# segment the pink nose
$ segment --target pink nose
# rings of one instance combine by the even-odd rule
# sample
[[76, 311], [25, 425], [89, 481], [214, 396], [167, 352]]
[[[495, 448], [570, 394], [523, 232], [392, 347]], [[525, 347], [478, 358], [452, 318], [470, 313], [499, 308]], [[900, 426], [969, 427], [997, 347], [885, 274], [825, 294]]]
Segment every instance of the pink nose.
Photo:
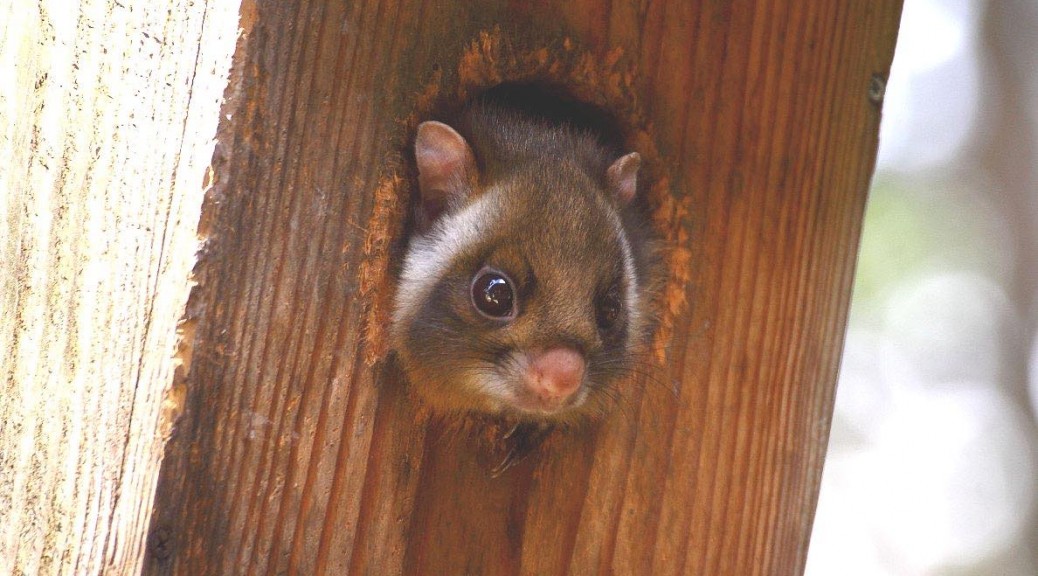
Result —
[[541, 400], [549, 404], [558, 404], [564, 401], [579, 389], [582, 382], [585, 368], [585, 362], [582, 354], [571, 348], [561, 346], [538, 353], [533, 353], [527, 376], [527, 384], [531, 393]]

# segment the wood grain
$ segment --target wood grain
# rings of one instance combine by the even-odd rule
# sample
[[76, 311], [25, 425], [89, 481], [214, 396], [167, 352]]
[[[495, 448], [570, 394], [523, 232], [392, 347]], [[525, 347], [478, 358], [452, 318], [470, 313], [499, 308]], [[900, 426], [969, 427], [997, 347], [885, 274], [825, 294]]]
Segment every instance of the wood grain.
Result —
[[[214, 162], [216, 180], [202, 212], [208, 238], [188, 316], [197, 326], [185, 410], [163, 465], [152, 528], [157, 554], [148, 556], [148, 574], [800, 574], [803, 569], [826, 443], [864, 202], [875, 157], [880, 110], [867, 96], [872, 75], [886, 76], [892, 55], [901, 2], [687, 1], [637, 2], [570, 1], [450, 3], [389, 0], [351, 3], [306, 2], [248, 4]], [[669, 322], [662, 363], [649, 377], [631, 383], [624, 408], [596, 430], [552, 436], [541, 450], [498, 479], [487, 477], [479, 433], [428, 417], [410, 396], [392, 360], [367, 363], [379, 327], [366, 326], [378, 297], [392, 290], [391, 279], [371, 290], [371, 237], [398, 207], [381, 197], [431, 82], [450, 83], [482, 32], [519, 44], [550, 42], [588, 53], [594, 62], [616, 62], [636, 93], [645, 132], [659, 150], [655, 177], [669, 179], [658, 222], [680, 257], [671, 260], [678, 285], [663, 302]]]
[[188, 297], [204, 182], [236, 34], [237, 4], [229, 1], [112, 3], [86, 0], [81, 2], [0, 2], [0, 351], [0, 574], [138, 574], [167, 430], [179, 405], [171, 386], [176, 365], [177, 325]]

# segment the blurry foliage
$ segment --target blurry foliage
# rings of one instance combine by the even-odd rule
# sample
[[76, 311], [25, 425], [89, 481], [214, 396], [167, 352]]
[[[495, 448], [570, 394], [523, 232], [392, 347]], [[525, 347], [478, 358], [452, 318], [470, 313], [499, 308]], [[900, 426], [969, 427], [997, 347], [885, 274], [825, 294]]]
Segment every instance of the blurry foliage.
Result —
[[852, 303], [853, 322], [870, 326], [882, 316], [878, 313], [892, 293], [911, 281], [946, 270], [967, 270], [991, 277], [998, 277], [1006, 272], [1010, 255], [1003, 231], [999, 229], [993, 210], [978, 196], [959, 189], [961, 185], [912, 179], [893, 173], [877, 173], [871, 190], [864, 223]]

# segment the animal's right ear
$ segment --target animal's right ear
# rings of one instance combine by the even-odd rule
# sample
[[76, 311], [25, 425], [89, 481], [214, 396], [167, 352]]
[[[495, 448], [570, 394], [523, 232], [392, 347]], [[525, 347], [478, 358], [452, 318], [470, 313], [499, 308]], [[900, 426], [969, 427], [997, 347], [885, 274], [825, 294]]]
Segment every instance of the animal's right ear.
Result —
[[419, 175], [419, 186], [422, 203], [422, 213], [425, 223], [430, 224], [444, 213], [458, 208], [471, 193], [478, 180], [478, 173], [474, 155], [465, 139], [448, 125], [434, 121], [427, 121], [419, 124], [415, 144], [415, 154]]

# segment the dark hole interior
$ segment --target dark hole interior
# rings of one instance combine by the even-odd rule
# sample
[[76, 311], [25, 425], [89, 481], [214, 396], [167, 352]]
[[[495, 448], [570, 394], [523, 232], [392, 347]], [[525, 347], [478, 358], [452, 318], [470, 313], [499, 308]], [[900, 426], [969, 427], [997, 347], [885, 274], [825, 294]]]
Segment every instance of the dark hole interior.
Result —
[[624, 151], [624, 137], [615, 116], [600, 107], [580, 101], [569, 94], [564, 87], [550, 84], [516, 83], [503, 83], [486, 90], [475, 97], [517, 109], [529, 115], [539, 117], [552, 124], [568, 124], [596, 135], [601, 144], [619, 154]]

